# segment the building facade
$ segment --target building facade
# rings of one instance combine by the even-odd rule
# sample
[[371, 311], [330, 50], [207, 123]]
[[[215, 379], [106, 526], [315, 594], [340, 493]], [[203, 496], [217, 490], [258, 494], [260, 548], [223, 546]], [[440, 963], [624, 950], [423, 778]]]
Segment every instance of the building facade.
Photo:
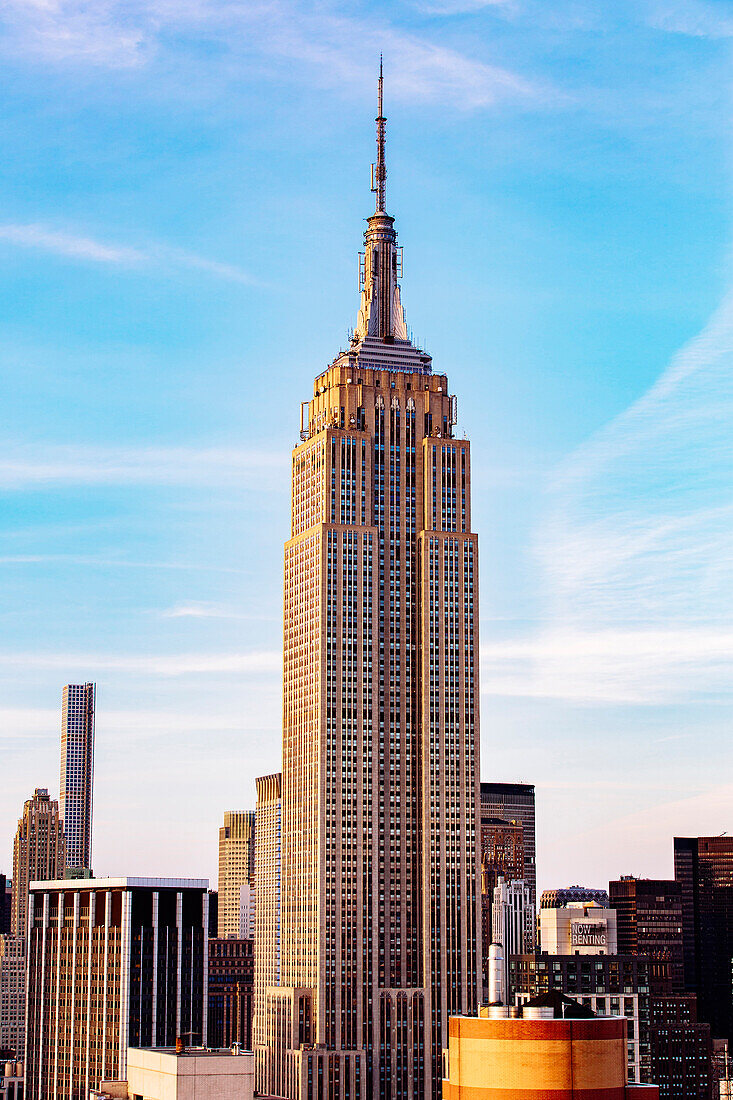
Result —
[[22, 1061], [14, 1062], [10, 1060], [0, 1064], [0, 1100], [24, 1100], [24, 1086], [23, 1065]]
[[524, 856], [523, 829], [521, 822], [482, 816], [480, 829], [482, 894], [492, 893], [501, 875], [507, 882], [523, 879], [525, 864]]
[[254, 1100], [254, 1069], [252, 1052], [238, 1051], [184, 1049], [147, 1049], [129, 1048], [127, 1054], [127, 1081], [105, 1081], [103, 1086], [91, 1091], [89, 1100], [184, 1100]]
[[535, 824], [535, 788], [533, 784], [515, 783], [480, 782], [480, 811], [482, 828], [494, 817], [521, 825], [524, 867], [520, 876], [530, 887], [532, 909], [536, 909], [537, 904], [536, 889], [536, 847]]
[[26, 1100], [83, 1100], [104, 1080], [125, 1080], [127, 1045], [157, 1047], [174, 1046], [177, 1038], [207, 1044], [207, 881], [123, 878], [35, 883], [31, 888], [29, 921], [26, 1054]]
[[652, 960], [652, 993], [682, 992], [684, 985], [684, 968], [682, 926], [682, 887], [675, 880], [649, 880], [625, 876], [609, 883], [610, 906], [617, 912], [618, 948], [620, 953], [648, 955]]
[[239, 939], [254, 939], [256, 918], [256, 898], [254, 885], [247, 883], [240, 886], [239, 932]]
[[[492, 927], [492, 916], [494, 893], [500, 877], [507, 881], [522, 880], [524, 868], [523, 828], [521, 822], [486, 816], [482, 814], [480, 828], [481, 915], [482, 961], [483, 1000], [488, 996], [489, 950], [493, 938]], [[534, 946], [533, 942], [528, 949]]]
[[[277, 773], [257, 778], [255, 873], [258, 902], [255, 912], [254, 960], [255, 1012], [253, 1023], [253, 1043], [257, 1066], [256, 1071], [258, 1083], [272, 1081], [275, 1065], [275, 1052], [267, 1044], [266, 995], [268, 988], [276, 989], [280, 984], [281, 944], [282, 794], [282, 774]], [[259, 1085], [260, 1092], [266, 1087]]]
[[66, 877], [89, 877], [91, 872], [95, 721], [96, 687], [94, 683], [66, 685], [63, 689], [62, 708], [60, 786], [59, 806], [66, 840]]
[[252, 885], [254, 881], [255, 843], [255, 811], [227, 811], [224, 815], [224, 822], [219, 831], [218, 923], [219, 938], [240, 938], [240, 888], [245, 884]]
[[609, 896], [607, 890], [586, 887], [578, 885], [574, 885], [569, 887], [550, 889], [543, 891], [540, 902], [540, 908], [558, 908], [563, 907], [573, 902], [594, 902], [604, 908], [609, 908]]
[[4, 874], [0, 874], [0, 934], [9, 934], [11, 930], [12, 888], [11, 881]]
[[733, 837], [674, 838], [675, 878], [681, 885], [685, 986], [688, 991], [696, 993], [698, 1016], [702, 1021], [710, 1023], [713, 1037], [733, 1040], [733, 978], [731, 964], [733, 957]]
[[0, 1061], [10, 1057], [21, 1060], [24, 1058], [25, 1041], [25, 975], [26, 963], [25, 938], [2, 934], [0, 938]]
[[661, 1100], [709, 1100], [713, 1084], [712, 1063], [712, 1044], [710, 1024], [697, 1022], [695, 994], [652, 997], [650, 1024], [650, 1077], [659, 1087]]
[[542, 951], [552, 955], [585, 955], [614, 954], [618, 953], [617, 928], [617, 914], [613, 908], [603, 908], [596, 903], [574, 902], [562, 907], [539, 909], [540, 946]]
[[510, 986], [513, 998], [519, 1002], [548, 993], [559, 992], [602, 1015], [622, 1015], [628, 1020], [628, 1079], [650, 1083], [650, 1026], [651, 1014], [650, 977], [651, 961], [643, 956], [599, 955], [550, 955], [537, 952], [523, 957], [513, 957], [510, 961]]
[[432, 373], [431, 357], [409, 339], [400, 298], [401, 251], [385, 203], [384, 127], [381, 104], [377, 120], [376, 211], [368, 220], [360, 266], [361, 306], [350, 345], [315, 379], [313, 397], [301, 410], [301, 443], [292, 454], [292, 533], [285, 550], [284, 709], [282, 807], [281, 986], [266, 993], [265, 1026], [277, 1078], [262, 1083], [268, 1091], [291, 1097], [439, 1097], [449, 1015], [476, 1010], [480, 972], [480, 884], [478, 874], [478, 735], [477, 540], [471, 529], [470, 444], [454, 437], [456, 406], [445, 375]]
[[208, 939], [208, 1045], [214, 1048], [225, 1048], [237, 1043], [247, 1050], [252, 1050], [252, 1033], [254, 978], [254, 946], [252, 938], [238, 939]]
[[533, 949], [535, 939], [534, 932], [535, 917], [531, 902], [531, 893], [529, 885], [521, 880], [506, 883], [501, 875], [493, 893], [492, 914], [492, 943], [502, 945], [504, 969], [502, 984], [505, 1002], [510, 989], [509, 980], [509, 961], [511, 956], [525, 954]]
[[13, 866], [13, 885], [11, 918], [11, 930], [14, 935], [25, 936], [27, 928], [28, 898], [30, 882], [62, 878], [65, 871], [66, 853], [64, 833], [58, 802], [50, 799], [47, 789], [37, 788], [32, 799], [25, 802], [22, 816], [19, 820], [14, 843]]

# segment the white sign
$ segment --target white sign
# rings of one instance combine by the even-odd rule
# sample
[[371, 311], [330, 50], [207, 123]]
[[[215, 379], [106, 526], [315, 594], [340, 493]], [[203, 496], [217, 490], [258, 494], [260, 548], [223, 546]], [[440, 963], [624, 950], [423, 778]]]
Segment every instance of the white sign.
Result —
[[571, 930], [571, 947], [607, 947], [607, 924], [604, 920], [591, 922], [585, 921], [572, 921], [570, 926]]

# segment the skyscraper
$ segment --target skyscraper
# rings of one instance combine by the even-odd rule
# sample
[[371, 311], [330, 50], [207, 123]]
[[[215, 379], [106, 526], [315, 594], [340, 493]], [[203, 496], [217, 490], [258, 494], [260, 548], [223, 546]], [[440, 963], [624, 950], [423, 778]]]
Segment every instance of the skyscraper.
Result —
[[180, 1036], [186, 1043], [207, 1045], [207, 880], [124, 878], [38, 883], [31, 890], [28, 951], [26, 1100], [86, 1100], [102, 1080], [125, 1080], [128, 1047], [172, 1047]]
[[96, 684], [68, 684], [63, 688], [60, 783], [60, 808], [66, 840], [66, 865], [68, 877], [81, 877], [91, 873], [92, 823]]
[[492, 943], [492, 914], [494, 893], [500, 877], [509, 882], [523, 880], [525, 865], [523, 839], [523, 827], [521, 822], [486, 816], [482, 812], [480, 828], [480, 852], [482, 923], [482, 972], [484, 993], [488, 994], [488, 987], [490, 963], [490, 947]]
[[689, 991], [697, 993], [697, 1009], [700, 1020], [711, 1024], [713, 1037], [733, 1040], [733, 836], [674, 838], [674, 855], [675, 877], [682, 887], [682, 913], [685, 985]]
[[11, 927], [13, 934], [25, 937], [26, 932], [29, 884], [33, 881], [55, 879], [63, 876], [65, 865], [65, 844], [63, 827], [57, 801], [49, 799], [48, 789], [37, 788], [32, 799], [25, 801], [23, 815], [19, 820], [14, 843]]
[[480, 810], [482, 827], [493, 817], [521, 823], [524, 855], [524, 871], [521, 877], [530, 886], [532, 907], [535, 911], [537, 906], [536, 890], [535, 788], [533, 784], [522, 783], [480, 782]]
[[254, 880], [255, 836], [255, 815], [253, 811], [227, 811], [224, 815], [224, 823], [219, 832], [218, 924], [218, 934], [220, 938], [240, 938], [240, 887], [246, 884], [252, 885]]
[[617, 911], [618, 945], [619, 954], [646, 954], [652, 959], [651, 976], [653, 993], [673, 993], [683, 991], [682, 889], [678, 881], [638, 879], [632, 876], [624, 876], [620, 879], [609, 883], [610, 906]]
[[[302, 407], [301, 438], [292, 459], [292, 534], [285, 548], [284, 697], [282, 800], [281, 985], [265, 991], [266, 1039], [280, 1094], [291, 1098], [439, 1097], [449, 1016], [475, 1011], [480, 977], [480, 885], [477, 874], [478, 826], [478, 737], [477, 540], [471, 529], [470, 443], [455, 437], [456, 407], [445, 374], [433, 374], [430, 356], [410, 341], [397, 285], [403, 269], [393, 219], [386, 211], [385, 125], [380, 76], [376, 163], [372, 175], [377, 208], [367, 222], [360, 272], [361, 300], [357, 324], [348, 346], [315, 380], [312, 399]], [[271, 1080], [257, 1086], [275, 1092]]]
[[501, 944], [503, 949], [504, 971], [502, 982], [505, 1003], [510, 1004], [509, 996], [510, 992], [509, 975], [510, 956], [523, 955], [533, 950], [535, 939], [535, 915], [531, 905], [531, 894], [529, 885], [522, 880], [507, 882], [501, 875], [493, 892], [492, 915], [492, 943]]

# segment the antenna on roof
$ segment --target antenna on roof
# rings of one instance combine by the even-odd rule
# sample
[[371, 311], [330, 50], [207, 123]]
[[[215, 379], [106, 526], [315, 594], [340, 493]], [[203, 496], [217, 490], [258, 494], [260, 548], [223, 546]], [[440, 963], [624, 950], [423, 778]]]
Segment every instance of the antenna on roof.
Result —
[[377, 161], [372, 166], [372, 190], [376, 195], [376, 213], [385, 212], [386, 204], [386, 164], [385, 155], [386, 119], [383, 114], [383, 59], [380, 53], [380, 66], [378, 82], [378, 114], [376, 120]]

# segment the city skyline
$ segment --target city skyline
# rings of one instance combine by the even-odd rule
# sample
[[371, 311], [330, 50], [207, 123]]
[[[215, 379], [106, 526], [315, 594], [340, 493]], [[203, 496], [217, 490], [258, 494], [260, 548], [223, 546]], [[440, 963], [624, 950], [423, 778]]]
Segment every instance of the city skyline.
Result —
[[[408, 320], [459, 396], [459, 429], [471, 436], [474, 453], [474, 527], [482, 541], [482, 779], [536, 784], [539, 889], [582, 881], [598, 887], [625, 873], [670, 877], [673, 835], [709, 835], [725, 829], [733, 791], [721, 780], [729, 755], [731, 637], [725, 621], [731, 518], [722, 508], [730, 481], [729, 307], [723, 306], [730, 174], [720, 146], [723, 104], [708, 88], [725, 86], [731, 28], [713, 5], [612, 7], [559, 6], [551, 36], [567, 67], [552, 62], [526, 28], [533, 4], [405, 3], [375, 28], [376, 3], [314, 17], [299, 5], [274, 5], [270, 41], [253, 14], [248, 27], [254, 70], [244, 77], [233, 45], [216, 81], [204, 49], [194, 59], [212, 83], [174, 103], [186, 35], [203, 25], [153, 23], [151, 4], [129, 26], [113, 2], [94, 23], [69, 2], [39, 27], [12, 4], [6, 27], [14, 53], [6, 141], [10, 169], [0, 241], [11, 312], [0, 347], [8, 383], [0, 485], [8, 518], [0, 554], [6, 593], [1, 752], [18, 785], [17, 804], [1, 807], [6, 839], [36, 786], [55, 790], [60, 685], [95, 680], [106, 702], [98, 717], [95, 870], [203, 873], [215, 881], [216, 827], [226, 806], [253, 805], [255, 777], [279, 768], [281, 546], [287, 526], [288, 453], [298, 430], [288, 399], [327, 362], [351, 312], [371, 109], [370, 82], [381, 44], [393, 84], [391, 185], [404, 243]], [[352, 87], [339, 80], [333, 37], [350, 22], [364, 37]], [[225, 21], [245, 18], [223, 4], [201, 19], [219, 49]], [[133, 746], [139, 783], [132, 800], [117, 793]], [[30, 153], [14, 131], [34, 111]], [[586, 75], [572, 61], [580, 43], [590, 51]], [[319, 34], [331, 46], [327, 62], [312, 53]], [[599, 25], [608, 31], [609, 46], [589, 42]], [[60, 130], [38, 92], [64, 114]], [[695, 103], [692, 119], [676, 117], [682, 101]], [[600, 825], [586, 821], [589, 792]], [[296, 357], [282, 332], [299, 335]], [[85, 117], [87, 82], [97, 97]]]

